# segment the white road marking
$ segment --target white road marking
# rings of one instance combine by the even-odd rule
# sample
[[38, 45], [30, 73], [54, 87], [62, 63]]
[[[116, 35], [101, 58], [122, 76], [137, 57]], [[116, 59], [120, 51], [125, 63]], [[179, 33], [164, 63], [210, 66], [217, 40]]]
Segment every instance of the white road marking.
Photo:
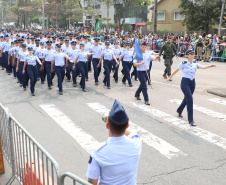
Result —
[[179, 89], [180, 86], [170, 84], [170, 82], [167, 83], [166, 81], [166, 83], [154, 81], [151, 81], [158, 84], [166, 85], [167, 86], [178, 87]]
[[[186, 156], [188, 155], [184, 153], [178, 149], [160, 138], [156, 136], [144, 129], [134, 123], [130, 121], [129, 120], [130, 128], [130, 129], [139, 133], [138, 135], [140, 136], [141, 140], [147, 144], [148, 145], [154, 148], [158, 151], [163, 155], [169, 159], [175, 158], [181, 156]], [[105, 113], [110, 111], [104, 106], [98, 103], [87, 103], [88, 106], [97, 112], [103, 115]]]
[[[216, 112], [212, 110], [202, 107], [199, 106], [194, 104], [193, 107], [193, 109], [198, 111], [202, 113], [212, 117], [217, 118], [225, 122], [226, 122], [226, 115], [221, 113]], [[169, 101], [175, 103], [176, 103], [180, 105], [181, 104], [181, 100], [175, 99]]]
[[149, 107], [145, 105], [139, 105], [135, 103], [131, 103], [136, 107], [139, 108], [144, 111], [149, 113], [156, 117], [161, 118], [165, 121], [177, 127], [190, 133], [203, 139], [220, 147], [224, 149], [226, 149], [226, 139], [220, 136], [210, 132], [198, 127], [192, 127], [185, 121], [170, 115], [164, 112], [151, 107]]
[[208, 100], [219, 104], [226, 105], [226, 101], [223, 100], [218, 98], [214, 98], [212, 99], [208, 99]]
[[48, 104], [50, 105], [40, 105], [40, 106], [56, 123], [60, 126], [70, 135], [89, 153], [91, 153], [93, 149], [99, 145], [100, 144], [94, 137], [89, 134], [78, 125], [74, 122], [60, 110], [53, 104]]

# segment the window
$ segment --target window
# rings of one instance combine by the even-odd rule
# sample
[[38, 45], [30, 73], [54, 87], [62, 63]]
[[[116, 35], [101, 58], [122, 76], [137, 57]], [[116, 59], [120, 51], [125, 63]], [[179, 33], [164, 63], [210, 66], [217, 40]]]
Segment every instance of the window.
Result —
[[174, 12], [174, 20], [184, 20], [185, 16], [183, 15], [179, 12]]
[[157, 15], [157, 20], [165, 20], [165, 11], [163, 12], [158, 12]]

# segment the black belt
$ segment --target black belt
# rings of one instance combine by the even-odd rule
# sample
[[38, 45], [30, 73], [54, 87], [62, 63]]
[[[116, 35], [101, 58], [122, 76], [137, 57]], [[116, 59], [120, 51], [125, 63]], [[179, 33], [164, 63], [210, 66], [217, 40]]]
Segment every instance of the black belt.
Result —
[[37, 66], [35, 65], [27, 65], [30, 66]]
[[55, 64], [55, 67], [64, 67], [64, 65], [60, 66], [56, 66]]

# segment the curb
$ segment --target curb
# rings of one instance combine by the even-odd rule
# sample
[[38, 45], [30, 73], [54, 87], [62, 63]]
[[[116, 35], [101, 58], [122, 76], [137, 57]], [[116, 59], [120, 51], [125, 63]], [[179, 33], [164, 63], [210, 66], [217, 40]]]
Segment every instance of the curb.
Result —
[[[226, 89], [208, 89], [207, 92], [211, 94], [226, 98], [226, 93]], [[225, 92], [223, 92], [224, 90]]]

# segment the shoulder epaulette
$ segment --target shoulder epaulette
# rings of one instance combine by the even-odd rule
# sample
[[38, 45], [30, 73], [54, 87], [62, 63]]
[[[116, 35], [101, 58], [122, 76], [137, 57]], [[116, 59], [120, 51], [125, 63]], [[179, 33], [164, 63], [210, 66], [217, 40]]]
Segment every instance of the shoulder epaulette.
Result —
[[188, 61], [185, 61], [181, 63], [185, 64], [188, 63], [186, 62]]

